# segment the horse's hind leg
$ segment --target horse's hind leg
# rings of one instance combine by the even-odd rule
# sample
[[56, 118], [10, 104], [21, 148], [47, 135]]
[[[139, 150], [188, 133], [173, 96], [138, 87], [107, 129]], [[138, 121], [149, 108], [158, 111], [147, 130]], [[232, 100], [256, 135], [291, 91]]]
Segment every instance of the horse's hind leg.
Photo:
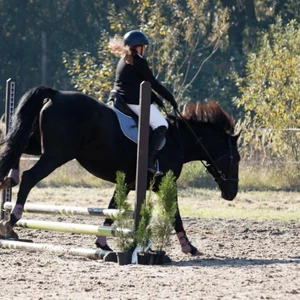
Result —
[[10, 216], [10, 220], [1, 221], [0, 226], [0, 235], [4, 236], [9, 235], [12, 228], [16, 223], [22, 216], [23, 211], [26, 200], [29, 193], [32, 188], [40, 181], [51, 173], [57, 168], [66, 162], [67, 160], [53, 156], [42, 155], [39, 160], [31, 169], [24, 171], [21, 177], [20, 187], [18, 192], [16, 204]]
[[[13, 187], [19, 184], [20, 180], [20, 158], [14, 162], [14, 163], [12, 167], [6, 177], [0, 183], [0, 190], [3, 189], [8, 189]], [[34, 155], [41, 155], [41, 148], [39, 139], [38, 141], [34, 139], [33, 138], [32, 136], [29, 140], [28, 144], [25, 149], [23, 153]]]
[[[105, 236], [97, 236], [95, 242], [96, 247], [107, 251], [112, 251], [112, 250], [107, 244], [107, 237]], [[116, 191], [115, 189], [113, 196], [110, 201], [108, 208], [109, 209], [116, 209], [117, 207], [115, 200]], [[106, 226], [110, 226], [113, 224], [113, 220], [109, 218], [106, 218], [104, 221], [103, 225]], [[127, 194], [130, 192], [130, 189], [128, 187]]]
[[[109, 251], [113, 251], [107, 244], [107, 237], [105, 236], [97, 236], [95, 242], [96, 247], [101, 249], [104, 250]], [[115, 195], [116, 191], [115, 190], [113, 196], [111, 199], [108, 207], [109, 209], [113, 209], [117, 208], [116, 205], [115, 199]], [[111, 226], [113, 222], [113, 220], [108, 218], [107, 217], [104, 221], [103, 226]]]

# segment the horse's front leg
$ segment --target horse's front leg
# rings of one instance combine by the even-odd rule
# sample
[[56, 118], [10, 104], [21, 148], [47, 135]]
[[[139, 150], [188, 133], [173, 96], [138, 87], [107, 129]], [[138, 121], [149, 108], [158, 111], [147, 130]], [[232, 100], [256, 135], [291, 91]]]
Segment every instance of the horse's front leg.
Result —
[[186, 253], [184, 254], [198, 255], [199, 253], [198, 249], [191, 244], [188, 238], [184, 229], [182, 220], [180, 214], [178, 206], [178, 203], [177, 206], [177, 211], [175, 215], [175, 221], [174, 228], [177, 235], [177, 237], [181, 246], [182, 252]]

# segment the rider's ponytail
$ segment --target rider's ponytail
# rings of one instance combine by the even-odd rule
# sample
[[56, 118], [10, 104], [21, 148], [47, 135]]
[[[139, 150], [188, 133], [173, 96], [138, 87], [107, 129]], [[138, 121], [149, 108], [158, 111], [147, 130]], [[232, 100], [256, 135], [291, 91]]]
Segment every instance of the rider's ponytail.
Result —
[[129, 47], [128, 45], [124, 45], [124, 43], [123, 38], [121, 38], [115, 37], [109, 41], [109, 45], [108, 45], [111, 52], [112, 53], [117, 56], [124, 56], [127, 64], [133, 64], [133, 58], [137, 53], [137, 49], [136, 51], [135, 47]]

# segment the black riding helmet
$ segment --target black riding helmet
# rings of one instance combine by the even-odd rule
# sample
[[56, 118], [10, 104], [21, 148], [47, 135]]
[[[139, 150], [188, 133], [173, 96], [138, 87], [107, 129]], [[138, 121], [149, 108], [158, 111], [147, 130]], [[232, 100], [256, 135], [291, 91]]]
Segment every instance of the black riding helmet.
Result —
[[130, 47], [133, 47], [139, 45], [149, 45], [149, 42], [147, 36], [142, 32], [137, 30], [133, 30], [128, 32], [124, 35], [124, 45], [126, 45]]

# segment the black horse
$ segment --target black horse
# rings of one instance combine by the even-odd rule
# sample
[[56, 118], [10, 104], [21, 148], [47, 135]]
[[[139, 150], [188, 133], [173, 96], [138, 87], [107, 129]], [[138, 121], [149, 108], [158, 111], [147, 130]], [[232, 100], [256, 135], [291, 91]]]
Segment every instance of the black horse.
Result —
[[[10, 169], [18, 167], [20, 158], [23, 153], [41, 156], [36, 164], [30, 169], [22, 173], [16, 204], [22, 210], [18, 215], [10, 214], [10, 220], [0, 222], [0, 235], [7, 235], [20, 217], [28, 195], [31, 189], [40, 181], [66, 162], [75, 159], [88, 171], [98, 177], [111, 182], [115, 182], [117, 170], [125, 173], [129, 191], [134, 189], [136, 170], [136, 159], [137, 145], [123, 135], [115, 113], [109, 106], [78, 92], [58, 91], [48, 87], [40, 86], [30, 90], [21, 98], [13, 118], [12, 127], [2, 144], [0, 160], [0, 182], [5, 179]], [[203, 105], [199, 103], [186, 105], [182, 115], [175, 117], [168, 117], [169, 127], [165, 145], [158, 155], [161, 171], [166, 172], [171, 169], [175, 176], [179, 177], [184, 163], [197, 160], [206, 161], [206, 166], [221, 190], [223, 199], [234, 200], [238, 190], [238, 167], [240, 158], [237, 147], [238, 135], [234, 135], [234, 123], [232, 118], [213, 101]], [[174, 228], [177, 234], [183, 252], [193, 254], [197, 253], [197, 249], [190, 243], [185, 233], [181, 217], [178, 209], [175, 218]], [[161, 178], [157, 178], [153, 190], [157, 191]], [[114, 196], [112, 197], [109, 208], [115, 208]], [[108, 249], [108, 245], [101, 245], [102, 249]], [[105, 220], [106, 225], [112, 224], [110, 220]], [[150, 172], [148, 180], [153, 176]]]

